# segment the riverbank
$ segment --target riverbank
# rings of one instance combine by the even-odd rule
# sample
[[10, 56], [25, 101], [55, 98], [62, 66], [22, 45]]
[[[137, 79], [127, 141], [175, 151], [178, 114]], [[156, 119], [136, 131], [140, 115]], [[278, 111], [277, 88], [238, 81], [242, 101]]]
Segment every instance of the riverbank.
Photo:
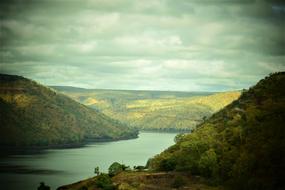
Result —
[[140, 132], [144, 132], [157, 133], [173, 133], [177, 134], [184, 133], [182, 134], [187, 133], [191, 133], [192, 131], [193, 130], [188, 130], [187, 128], [187, 130], [171, 129], [140, 129]]
[[[206, 184], [205, 180], [199, 177], [190, 175], [189, 173], [181, 172], [155, 172], [141, 171], [143, 172], [137, 171], [126, 171], [121, 173], [111, 178], [113, 185], [119, 190], [162, 190], [160, 189], [166, 190], [170, 190], [178, 188], [183, 188], [183, 190], [224, 190], [224, 188], [220, 186], [216, 187], [212, 186]], [[101, 190], [97, 185], [98, 177], [93, 177], [88, 179], [77, 182], [72, 184], [62, 186], [56, 189], [59, 190], [79, 190], [83, 189], [88, 190]]]

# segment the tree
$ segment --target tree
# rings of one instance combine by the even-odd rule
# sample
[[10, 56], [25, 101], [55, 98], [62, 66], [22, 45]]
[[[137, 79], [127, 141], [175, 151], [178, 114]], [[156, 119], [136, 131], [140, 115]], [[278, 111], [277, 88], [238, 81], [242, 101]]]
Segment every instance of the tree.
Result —
[[135, 169], [133, 170], [142, 171], [147, 168], [144, 166], [134, 166], [133, 168]]
[[217, 156], [214, 150], [213, 149], [209, 149], [209, 150], [203, 153], [200, 158], [199, 163], [199, 167], [200, 173], [204, 176], [209, 177], [216, 176], [217, 171], [219, 166], [218, 167]]
[[96, 186], [105, 190], [113, 190], [114, 188], [113, 183], [112, 185], [112, 181], [109, 175], [107, 174], [101, 173], [97, 178], [96, 182]]
[[185, 184], [186, 186], [186, 181], [184, 180], [182, 176], [176, 176], [174, 179], [173, 183], [170, 185], [174, 188], [179, 188], [184, 186]]
[[112, 164], [111, 165], [108, 170], [109, 170], [109, 174], [110, 176], [114, 176], [118, 174], [119, 173], [124, 170], [124, 169], [123, 165], [119, 164], [121, 163], [115, 162]]
[[95, 167], [94, 172], [97, 176], [100, 174], [99, 167], [97, 167], [99, 166]]
[[176, 161], [174, 159], [170, 158], [168, 159], [163, 159], [159, 164], [159, 169], [163, 171], [170, 171], [174, 170], [176, 165]]
[[46, 183], [42, 182], [41, 181], [39, 188], [38, 186], [37, 190], [50, 190], [50, 187], [44, 184]]

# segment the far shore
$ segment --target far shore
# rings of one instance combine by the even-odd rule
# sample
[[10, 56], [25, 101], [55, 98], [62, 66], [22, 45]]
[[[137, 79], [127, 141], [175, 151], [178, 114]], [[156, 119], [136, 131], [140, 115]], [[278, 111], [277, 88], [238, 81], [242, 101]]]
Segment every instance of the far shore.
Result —
[[134, 139], [139, 138], [139, 133], [141, 132], [148, 133], [189, 133], [192, 131], [171, 130], [143, 129], [139, 131], [140, 132], [135, 136], [131, 136], [118, 138], [114, 139], [110, 138], [99, 138], [85, 139], [84, 141], [73, 143], [56, 144], [46, 145], [42, 145], [22, 146], [0, 145], [0, 157], [6, 157], [10, 155], [19, 155], [38, 154], [43, 153], [43, 151], [50, 149], [62, 149], [77, 148], [81, 148], [89, 144], [95, 143], [98, 142], [113, 142], [117, 141]]
[[134, 139], [138, 138], [138, 134], [135, 136], [123, 137], [114, 139], [110, 138], [99, 138], [85, 139], [84, 141], [73, 143], [55, 144], [47, 145], [43, 145], [23, 146], [14, 146], [4, 145], [0, 145], [0, 157], [6, 157], [6, 156], [19, 154], [22, 155], [33, 154], [37, 154], [41, 153], [45, 150], [52, 149], [62, 149], [77, 148], [81, 148], [89, 144], [99, 142], [110, 142], [124, 140]]

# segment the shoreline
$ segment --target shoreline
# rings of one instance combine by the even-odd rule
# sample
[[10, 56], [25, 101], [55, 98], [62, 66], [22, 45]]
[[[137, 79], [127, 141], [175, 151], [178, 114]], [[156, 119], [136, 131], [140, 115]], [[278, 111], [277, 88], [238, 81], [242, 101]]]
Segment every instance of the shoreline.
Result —
[[139, 136], [140, 132], [149, 133], [173, 133], [177, 134], [184, 133], [189, 133], [192, 131], [168, 130], [161, 130], [151, 129], [153, 130], [145, 129], [141, 129], [143, 130], [139, 130], [137, 134], [126, 137], [114, 138], [116, 139], [108, 138], [100, 138], [84, 139], [83, 141], [74, 143], [55, 144], [47, 145], [42, 145], [36, 146], [38, 145], [28, 146], [18, 146], [4, 145], [0, 145], [0, 158], [3, 158], [8, 157], [12, 155], [23, 155], [36, 154], [40, 154], [47, 150], [54, 149], [64, 149], [81, 148], [87, 146], [87, 145], [92, 143], [109, 142], [114, 142], [118, 141], [135, 139], [139, 138]]
[[42, 153], [45, 151], [51, 149], [64, 149], [81, 148], [89, 144], [99, 142], [113, 142], [117, 141], [134, 139], [139, 138], [139, 133], [137, 133], [136, 136], [124, 137], [113, 139], [112, 138], [84, 139], [83, 141], [75, 143], [71, 143], [57, 144], [41, 146], [42, 145], [36, 146], [18, 146], [4, 145], [0, 145], [0, 158], [9, 157], [7, 156], [15, 155], [19, 155], [38, 154]]
[[182, 134], [186, 133], [190, 133], [193, 131], [191, 130], [181, 130], [165, 129], [166, 130], [158, 129], [142, 129], [139, 131], [143, 132], [147, 132], [162, 133], [175, 133], [177, 134], [184, 133]]

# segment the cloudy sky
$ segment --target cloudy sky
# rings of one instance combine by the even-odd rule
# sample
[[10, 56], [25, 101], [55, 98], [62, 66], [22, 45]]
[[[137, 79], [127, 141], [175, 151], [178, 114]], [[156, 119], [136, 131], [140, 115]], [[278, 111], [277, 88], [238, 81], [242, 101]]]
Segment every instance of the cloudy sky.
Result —
[[1, 28], [0, 33], [1, 50], [0, 54], [1, 58], [0, 73], [16, 74], [30, 78], [46, 85], [66, 85], [90, 88], [119, 89], [169, 90], [188, 91], [221, 91], [247, 88], [255, 83], [260, 79], [272, 72], [285, 71], [285, 2], [280, 0], [145, 0], [11, 0], [0, 3]]

